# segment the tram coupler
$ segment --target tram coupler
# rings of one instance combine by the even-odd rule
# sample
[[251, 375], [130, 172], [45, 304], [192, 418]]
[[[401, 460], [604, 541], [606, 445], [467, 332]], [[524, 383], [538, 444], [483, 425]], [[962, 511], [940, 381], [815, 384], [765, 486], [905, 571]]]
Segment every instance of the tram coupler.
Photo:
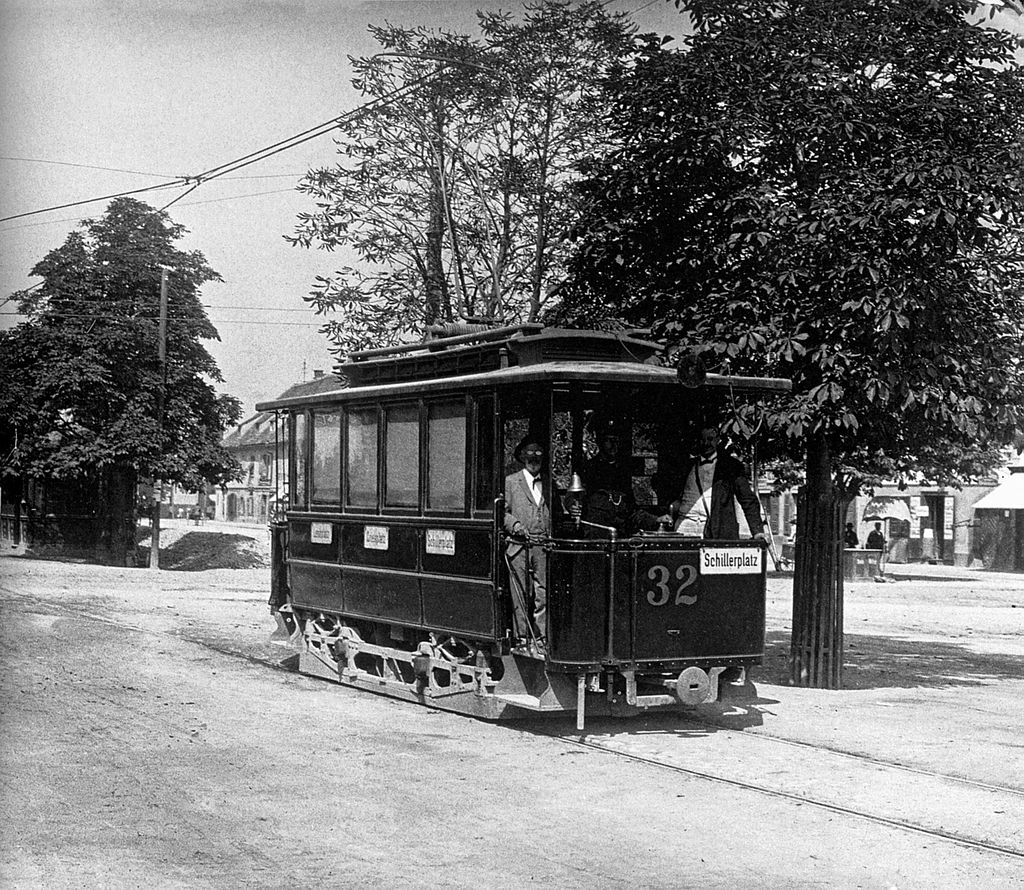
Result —
[[711, 703], [718, 700], [718, 687], [719, 675], [726, 669], [721, 667], [710, 668], [706, 671], [699, 667], [691, 666], [682, 670], [675, 679], [661, 681], [661, 685], [666, 688], [666, 693], [638, 694], [635, 671], [622, 671], [626, 687], [626, 704], [639, 708], [649, 708], [680, 703], [689, 706]]

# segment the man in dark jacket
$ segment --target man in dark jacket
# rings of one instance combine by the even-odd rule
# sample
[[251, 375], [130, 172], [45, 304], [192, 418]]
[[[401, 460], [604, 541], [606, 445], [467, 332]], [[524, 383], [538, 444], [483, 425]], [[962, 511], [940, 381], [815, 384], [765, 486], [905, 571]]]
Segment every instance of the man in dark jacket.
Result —
[[605, 532], [595, 527], [614, 528], [618, 535], [633, 534], [637, 529], [649, 531], [657, 529], [658, 519], [637, 505], [633, 489], [631, 458], [628, 447], [624, 447], [627, 430], [623, 422], [610, 419], [599, 421], [596, 431], [597, 453], [583, 465], [580, 475], [586, 493], [581, 517], [587, 522], [595, 524], [587, 527], [588, 536], [603, 536]]
[[734, 505], [739, 503], [754, 539], [764, 540], [764, 535], [760, 507], [743, 465], [739, 460], [719, 448], [719, 433], [717, 428], [705, 425], [701, 431], [699, 452], [684, 466], [683, 489], [679, 498], [672, 504], [671, 517], [673, 528], [677, 533], [710, 539], [732, 540], [739, 539], [739, 524]]

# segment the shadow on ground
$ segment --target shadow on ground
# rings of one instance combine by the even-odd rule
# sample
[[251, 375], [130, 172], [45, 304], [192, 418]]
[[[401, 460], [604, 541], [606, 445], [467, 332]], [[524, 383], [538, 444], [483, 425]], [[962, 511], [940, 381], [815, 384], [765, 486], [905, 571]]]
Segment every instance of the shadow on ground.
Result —
[[[229, 568], [238, 569], [265, 567], [269, 564], [259, 544], [250, 536], [217, 532], [189, 531], [160, 550], [160, 568], [172, 571], [198, 571]], [[150, 550], [148, 539], [138, 545], [138, 565], [148, 565]]]
[[[1024, 680], [1024, 668], [1019, 657], [1009, 654], [978, 653], [960, 645], [935, 641], [923, 641], [846, 633], [842, 688], [849, 690], [887, 688], [979, 686], [1010, 679]], [[778, 685], [790, 685], [789, 661], [790, 641], [789, 632], [768, 632], [766, 639], [764, 664], [753, 671], [755, 682]]]

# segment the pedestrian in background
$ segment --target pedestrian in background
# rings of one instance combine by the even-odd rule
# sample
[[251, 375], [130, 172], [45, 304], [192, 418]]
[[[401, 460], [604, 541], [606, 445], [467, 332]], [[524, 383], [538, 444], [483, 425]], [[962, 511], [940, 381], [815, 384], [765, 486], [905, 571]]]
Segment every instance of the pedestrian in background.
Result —
[[846, 548], [857, 548], [859, 545], [859, 540], [852, 522], [847, 522], [846, 525], [844, 535], [844, 544]]
[[866, 545], [868, 550], [880, 550], [875, 581], [884, 581], [884, 570], [886, 559], [886, 540], [882, 531], [882, 526], [881, 522], [876, 522], [873, 530], [869, 533]]

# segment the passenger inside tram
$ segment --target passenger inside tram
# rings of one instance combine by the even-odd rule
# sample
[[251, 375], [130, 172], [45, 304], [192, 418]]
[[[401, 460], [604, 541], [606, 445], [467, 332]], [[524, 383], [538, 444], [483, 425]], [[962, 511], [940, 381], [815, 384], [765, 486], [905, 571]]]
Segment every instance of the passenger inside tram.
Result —
[[597, 453], [584, 463], [579, 474], [584, 490], [582, 499], [569, 508], [572, 516], [582, 518], [588, 537], [602, 537], [613, 528], [617, 536], [632, 534], [638, 531], [653, 531], [659, 528], [658, 517], [637, 503], [634, 487], [633, 458], [629, 444], [627, 423], [619, 418], [597, 418], [594, 423]]
[[697, 440], [683, 443], [681, 453], [685, 455], [676, 484], [678, 492], [663, 520], [669, 520], [673, 531], [688, 536], [733, 541], [740, 538], [740, 514], [744, 518], [752, 536], [757, 539], [764, 539], [760, 504], [752, 487], [746, 468], [728, 446], [722, 443], [720, 429], [712, 420], [702, 422]]

